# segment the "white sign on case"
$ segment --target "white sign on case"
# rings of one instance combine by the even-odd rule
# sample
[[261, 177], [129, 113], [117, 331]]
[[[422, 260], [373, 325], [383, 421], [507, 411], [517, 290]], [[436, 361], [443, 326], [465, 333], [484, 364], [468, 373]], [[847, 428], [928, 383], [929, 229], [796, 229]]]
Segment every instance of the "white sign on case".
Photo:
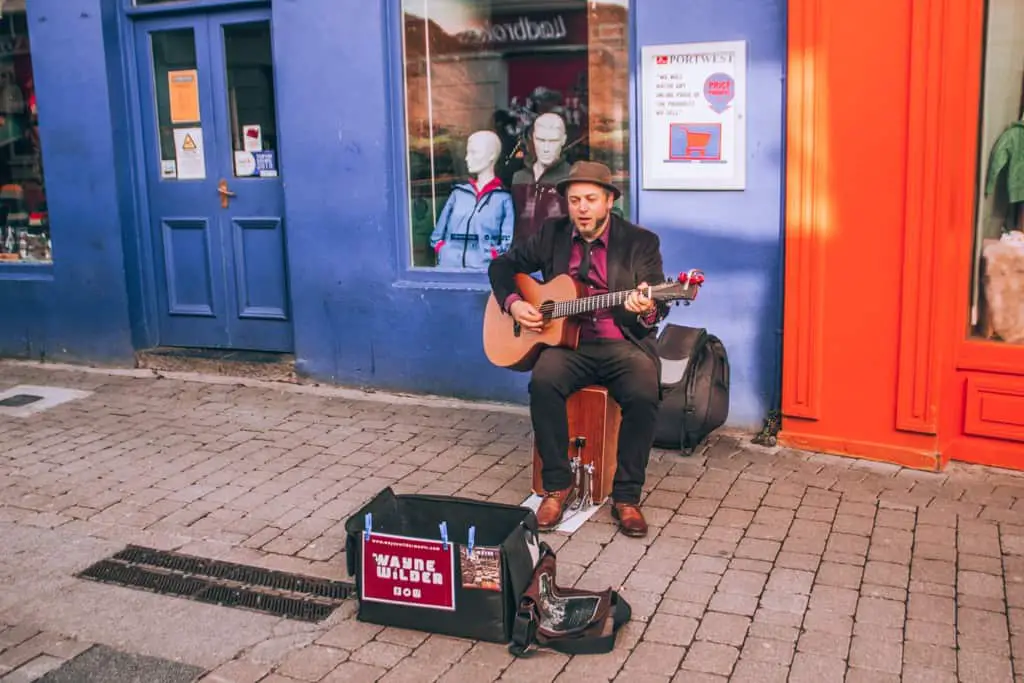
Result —
[[641, 153], [643, 190], [744, 190], [746, 181], [746, 114], [747, 50], [745, 41], [716, 42], [645, 46], [641, 50]]

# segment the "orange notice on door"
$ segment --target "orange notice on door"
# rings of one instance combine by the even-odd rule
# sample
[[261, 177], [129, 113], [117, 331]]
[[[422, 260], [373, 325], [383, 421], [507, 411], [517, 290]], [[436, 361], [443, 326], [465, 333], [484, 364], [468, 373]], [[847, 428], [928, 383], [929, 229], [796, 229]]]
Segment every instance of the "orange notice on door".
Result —
[[171, 124], [200, 122], [198, 80], [197, 70], [177, 70], [168, 72], [170, 114]]

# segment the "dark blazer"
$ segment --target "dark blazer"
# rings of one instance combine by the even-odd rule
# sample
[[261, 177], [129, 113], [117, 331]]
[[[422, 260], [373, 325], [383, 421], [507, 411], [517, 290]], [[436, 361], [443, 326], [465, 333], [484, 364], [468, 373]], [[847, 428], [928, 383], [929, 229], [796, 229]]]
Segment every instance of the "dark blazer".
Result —
[[[514, 280], [515, 274], [541, 272], [544, 282], [550, 281], [557, 275], [568, 273], [572, 246], [573, 225], [567, 216], [546, 221], [539, 232], [491, 262], [488, 271], [492, 290], [500, 306], [506, 298], [516, 291]], [[633, 224], [613, 214], [607, 253], [609, 290], [616, 291], [629, 289], [643, 282], [653, 285], [665, 282], [659, 238], [656, 234]], [[613, 308], [613, 318], [627, 339], [637, 344], [659, 364], [655, 348], [656, 327], [647, 327], [639, 321], [637, 315], [629, 312], [622, 306]], [[659, 302], [657, 319], [659, 323], [667, 314], [669, 305]]]

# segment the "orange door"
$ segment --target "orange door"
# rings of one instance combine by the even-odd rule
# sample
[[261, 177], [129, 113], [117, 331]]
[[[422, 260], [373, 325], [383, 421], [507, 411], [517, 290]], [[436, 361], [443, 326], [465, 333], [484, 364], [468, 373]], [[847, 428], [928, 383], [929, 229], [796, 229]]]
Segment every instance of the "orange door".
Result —
[[[1024, 345], [978, 339], [974, 284], [979, 166], [978, 144], [986, 9], [984, 0], [835, 3], [822, 0], [791, 0], [789, 7], [786, 260], [782, 444], [939, 470], [951, 458], [1024, 468]], [[1014, 8], [1014, 0], [990, 0]], [[871, 48], [865, 50], [864, 35], [871, 35]]]

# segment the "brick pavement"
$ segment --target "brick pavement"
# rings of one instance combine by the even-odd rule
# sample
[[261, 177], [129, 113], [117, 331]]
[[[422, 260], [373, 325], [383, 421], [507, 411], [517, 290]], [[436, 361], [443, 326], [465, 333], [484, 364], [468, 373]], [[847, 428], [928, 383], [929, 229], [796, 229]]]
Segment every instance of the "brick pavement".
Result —
[[[207, 668], [209, 683], [312, 681], [563, 681], [584, 680], [675, 681], [805, 681], [1024, 682], [1024, 478], [1014, 473], [956, 464], [940, 475], [885, 465], [751, 445], [747, 437], [723, 434], [698, 458], [654, 452], [645, 500], [652, 535], [640, 541], [619, 536], [605, 508], [574, 535], [547, 535], [558, 552], [560, 581], [593, 588], [622, 585], [635, 613], [610, 655], [570, 658], [553, 652], [513, 661], [503, 647], [357, 623], [350, 604], [322, 624], [298, 626], [247, 615], [259, 639], [224, 653], [172, 656]], [[482, 410], [334, 397], [303, 388], [90, 373], [0, 364], [0, 390], [23, 382], [94, 390], [91, 396], [26, 419], [0, 418], [0, 537], [17, 530], [26, 541], [136, 543], [343, 579], [343, 520], [382, 487], [520, 503], [529, 493], [529, 426], [522, 410]], [[105, 619], [105, 606], [76, 621], [59, 609], [26, 608], [18, 595], [3, 596], [4, 569], [0, 566], [0, 677], [0, 681], [28, 681], [94, 643], [115, 638], [116, 626], [90, 628]], [[223, 618], [224, 608], [190, 605], [196, 623]], [[151, 654], [171, 656], [174, 644], [163, 638], [145, 645]], [[82, 545], [80, 567], [105, 554]], [[173, 598], [144, 596], [164, 610]], [[128, 589], [90, 586], [122, 597]]]

